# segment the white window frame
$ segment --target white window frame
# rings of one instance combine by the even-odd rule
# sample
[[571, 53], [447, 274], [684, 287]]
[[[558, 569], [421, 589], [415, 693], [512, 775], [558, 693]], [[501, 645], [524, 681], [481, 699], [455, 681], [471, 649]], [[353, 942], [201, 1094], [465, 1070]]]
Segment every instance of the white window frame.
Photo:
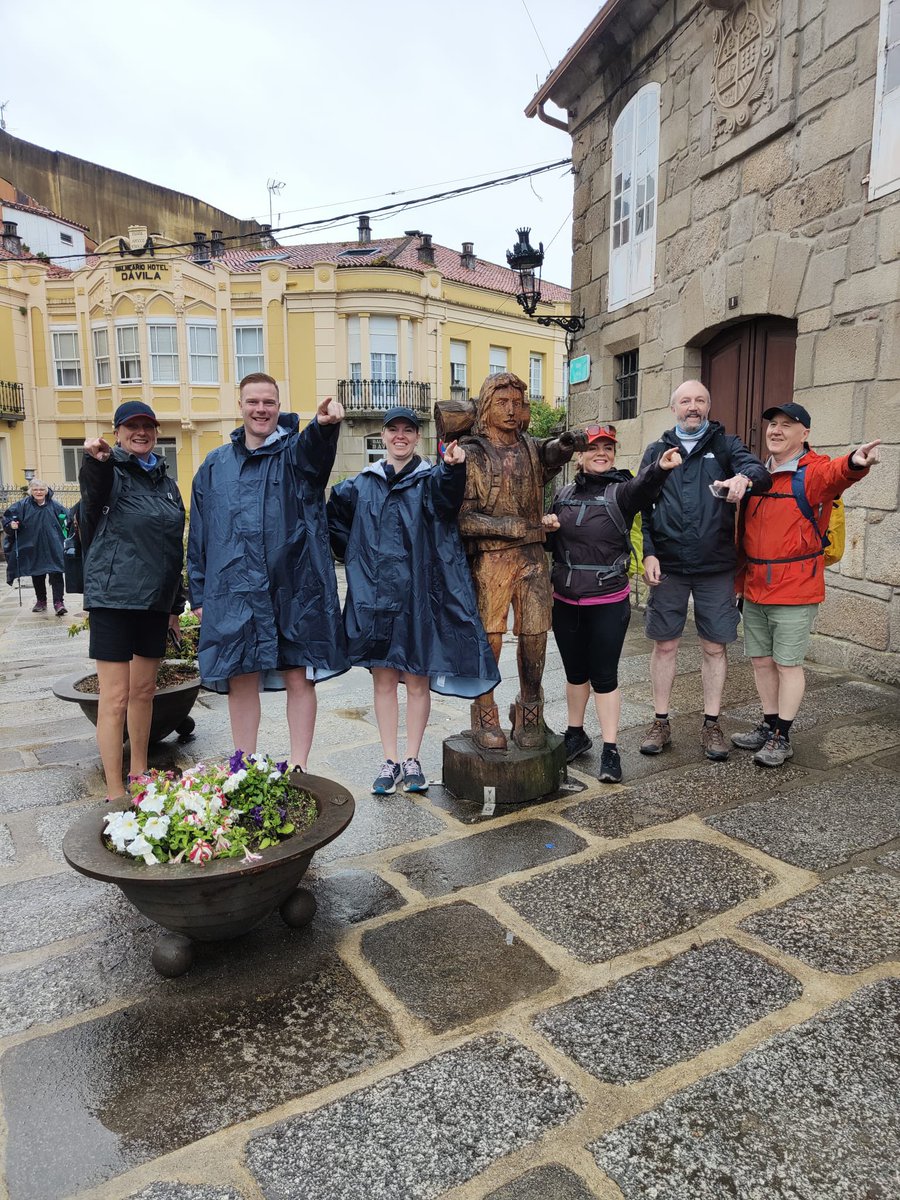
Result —
[[159, 457], [165, 459], [167, 465], [168, 475], [176, 484], [178, 480], [177, 445], [175, 438], [158, 438], [154, 453]]
[[[531, 352], [529, 356], [529, 396], [532, 398], [539, 397], [543, 399], [545, 395], [543, 386], [544, 372], [544, 355], [536, 352]], [[537, 386], [535, 386], [535, 380], [537, 380]]]
[[[53, 326], [51, 330], [51, 343], [53, 356], [55, 385], [56, 389], [73, 389], [82, 387], [82, 377], [77, 326]], [[74, 378], [66, 382], [65, 376], [67, 372], [72, 374]], [[63, 339], [74, 339], [69, 345], [63, 345]]]
[[[124, 386], [141, 385], [143, 381], [143, 373], [140, 340], [140, 327], [136, 321], [128, 320], [117, 320], [115, 325], [116, 341], [116, 352], [119, 384]], [[127, 335], [131, 330], [134, 335], [134, 347], [126, 345]], [[127, 365], [136, 363], [137, 373], [133, 376], [129, 376]]]
[[873, 125], [872, 146], [868, 187], [868, 199], [873, 200], [900, 189], [900, 81], [886, 92], [889, 57], [892, 65], [900, 58], [900, 0], [881, 0]]
[[468, 359], [469, 343], [451, 338], [449, 347], [450, 365], [450, 389], [468, 389]]
[[83, 440], [65, 438], [60, 440], [60, 447], [63, 481], [67, 483], [78, 483], [79, 472], [83, 454]]
[[369, 465], [381, 461], [384, 457], [384, 445], [383, 440], [380, 434], [368, 435], [365, 438], [365, 446], [366, 464]]
[[[219, 384], [217, 323], [213, 318], [209, 320], [196, 320], [187, 322], [187, 331], [189, 355], [189, 375], [191, 384], [197, 386], [215, 386]], [[195, 337], [201, 331], [207, 332], [211, 331], [213, 350], [196, 348]], [[200, 377], [204, 372], [198, 369], [203, 363], [212, 368], [207, 372], [211, 377]]]
[[635, 94], [621, 112], [613, 127], [610, 181], [610, 228], [608, 290], [608, 310], [613, 311], [652, 294], [655, 288], [655, 263], [659, 166], [659, 119], [660, 87], [659, 83], [649, 83]]
[[[509, 348], [499, 346], [489, 345], [489, 375], [508, 372], [509, 368], [508, 364], [509, 360]], [[502, 356], [502, 365], [497, 365], [501, 363]]]
[[102, 387], [111, 386], [112, 382], [111, 360], [109, 342], [109, 331], [107, 325], [95, 326], [91, 329], [95, 382], [95, 386]]
[[[264, 326], [262, 320], [246, 320], [233, 322], [233, 331], [235, 355], [235, 378], [238, 382], [248, 374], [264, 372], [265, 360], [265, 341]], [[242, 335], [251, 331], [258, 333], [259, 352], [251, 354], [242, 351], [241, 347]], [[251, 359], [253, 365], [248, 364]]]
[[60, 230], [60, 241], [65, 245], [70, 247], [74, 246], [74, 239], [72, 234]]
[[[150, 383], [161, 386], [178, 385], [180, 381], [178, 343], [178, 330], [176, 321], [165, 318], [152, 318], [147, 321], [148, 346], [150, 362]], [[161, 330], [168, 330], [171, 336], [171, 348], [160, 350], [160, 334]]]

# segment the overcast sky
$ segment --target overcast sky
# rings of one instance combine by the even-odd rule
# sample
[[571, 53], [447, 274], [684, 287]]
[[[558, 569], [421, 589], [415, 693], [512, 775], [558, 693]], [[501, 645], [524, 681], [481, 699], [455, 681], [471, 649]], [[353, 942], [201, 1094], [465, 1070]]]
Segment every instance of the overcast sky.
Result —
[[[288, 224], [389, 203], [398, 191], [418, 196], [570, 157], [569, 135], [523, 116], [526, 103], [601, 7], [600, 0], [457, 0], [439, 5], [410, 0], [253, 0], [143, 0], [30, 0], [4, 8], [0, 96], [9, 133], [34, 143], [76, 155], [201, 198], [237, 216], [268, 220], [269, 179], [286, 184], [274, 201], [275, 224]], [[518, 224], [530, 225], [546, 251], [544, 279], [570, 284], [572, 177], [564, 168], [522, 182], [372, 221], [374, 235], [394, 236], [414, 227], [453, 247], [473, 240], [477, 256], [503, 263]], [[304, 234], [304, 242], [354, 238], [354, 219], [339, 230]]]

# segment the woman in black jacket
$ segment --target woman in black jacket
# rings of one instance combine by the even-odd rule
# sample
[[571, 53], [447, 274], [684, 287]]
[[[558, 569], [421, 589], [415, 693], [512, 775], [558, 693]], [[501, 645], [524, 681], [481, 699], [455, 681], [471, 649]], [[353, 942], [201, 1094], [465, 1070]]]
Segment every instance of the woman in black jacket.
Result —
[[564, 736], [568, 762], [593, 746], [583, 727], [588, 698], [592, 689], [603, 741], [599, 779], [604, 782], [620, 782], [622, 774], [617, 738], [621, 706], [617, 669], [630, 619], [628, 570], [631, 552], [630, 531], [635, 514], [654, 500], [663, 487], [667, 472], [683, 462], [678, 449], [670, 449], [632, 478], [630, 472], [615, 469], [617, 436], [613, 425], [595, 425], [584, 431], [587, 447], [578, 457], [579, 468], [574, 482], [559, 490], [544, 521], [553, 558], [551, 577], [554, 591], [553, 630], [567, 677], [568, 728]]
[[99, 687], [97, 738], [110, 800], [123, 796], [123, 730], [127, 717], [131, 778], [145, 773], [157, 669], [164, 654], [168, 629], [178, 630], [178, 616], [185, 606], [182, 581], [185, 510], [176, 484], [167, 476], [165, 460], [153, 454], [159, 426], [152, 408], [140, 401], [129, 401], [119, 406], [115, 414], [116, 446], [111, 448], [103, 438], [86, 439], [80, 476], [80, 534], [84, 555], [84, 607], [90, 614], [90, 656], [96, 659]]
[[10, 535], [7, 559], [7, 581], [11, 586], [17, 577], [31, 576], [36, 599], [32, 612], [41, 613], [47, 611], [47, 595], [46, 576], [49, 576], [55, 613], [59, 617], [65, 616], [63, 570], [66, 509], [54, 499], [52, 489], [41, 480], [32, 479], [29, 485], [28, 495], [8, 508], [3, 515], [3, 528]]

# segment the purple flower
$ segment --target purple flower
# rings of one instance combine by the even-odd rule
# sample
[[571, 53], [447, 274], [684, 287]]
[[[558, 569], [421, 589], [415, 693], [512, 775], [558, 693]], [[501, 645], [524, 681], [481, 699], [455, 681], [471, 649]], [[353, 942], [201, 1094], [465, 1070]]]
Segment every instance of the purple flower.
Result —
[[244, 768], [244, 752], [238, 748], [229, 759], [229, 771], [233, 774]]
[[279, 806], [278, 809], [280, 820], [283, 823], [285, 820], [287, 815], [286, 808]]
[[261, 805], [257, 805], [249, 810], [249, 815], [257, 827], [261, 827], [263, 823], [263, 817]]
[[287, 774], [289, 764], [286, 760], [281, 762], [277, 762], [275, 765], [276, 769], [282, 774]]

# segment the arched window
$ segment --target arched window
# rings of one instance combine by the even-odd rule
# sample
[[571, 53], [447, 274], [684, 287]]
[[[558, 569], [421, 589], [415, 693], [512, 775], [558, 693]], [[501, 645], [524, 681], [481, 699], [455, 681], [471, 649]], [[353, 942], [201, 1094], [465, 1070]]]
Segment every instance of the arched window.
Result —
[[657, 187], [659, 148], [659, 108], [660, 84], [652, 83], [642, 88], [626, 105], [613, 128], [608, 307], [613, 310], [652, 293], [654, 289]]

